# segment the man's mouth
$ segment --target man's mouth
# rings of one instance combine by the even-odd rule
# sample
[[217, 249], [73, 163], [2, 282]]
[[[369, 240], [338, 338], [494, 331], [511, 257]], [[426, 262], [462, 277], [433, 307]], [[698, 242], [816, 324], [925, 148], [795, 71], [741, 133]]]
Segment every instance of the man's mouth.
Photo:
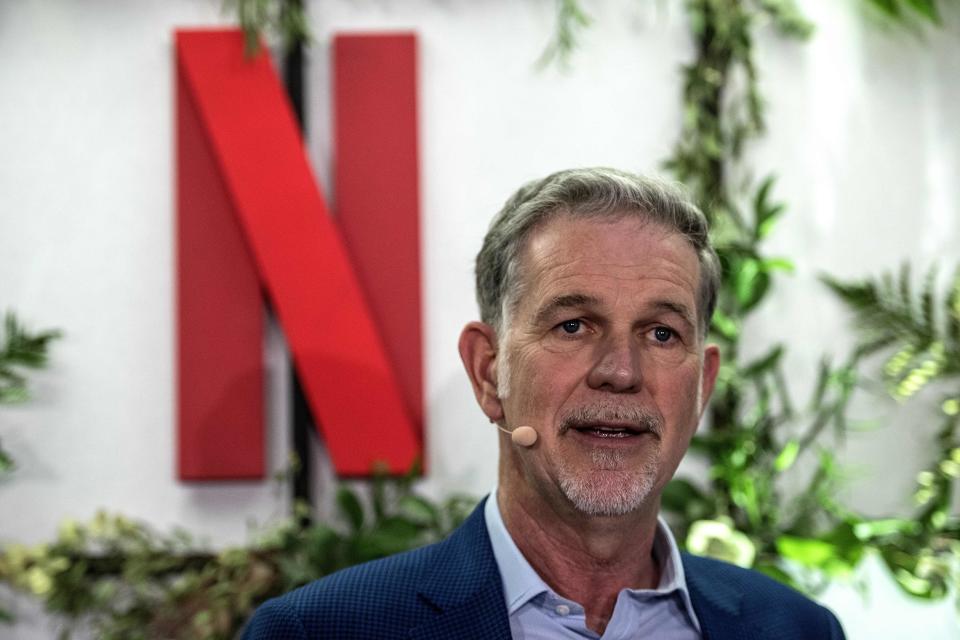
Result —
[[570, 412], [561, 421], [560, 434], [572, 431], [588, 438], [605, 439], [611, 442], [623, 442], [642, 436], [651, 435], [658, 439], [662, 431], [662, 419], [656, 414], [642, 409], [616, 406], [594, 406], [581, 407]]
[[601, 438], [627, 438], [639, 435], [648, 431], [634, 425], [625, 426], [587, 425], [582, 426], [575, 426], [571, 429], [585, 435]]

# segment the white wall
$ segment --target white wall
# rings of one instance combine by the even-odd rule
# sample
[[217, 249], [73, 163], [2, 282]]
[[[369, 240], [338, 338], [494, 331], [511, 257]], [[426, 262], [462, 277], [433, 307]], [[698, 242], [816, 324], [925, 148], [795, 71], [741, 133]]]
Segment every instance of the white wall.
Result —
[[[0, 413], [0, 439], [19, 460], [18, 474], [0, 484], [0, 541], [45, 541], [64, 517], [88, 518], [100, 506], [144, 519], [165, 530], [178, 523], [220, 545], [244, 540], [250, 519], [262, 522], [285, 512], [286, 500], [270, 482], [185, 485], [174, 479], [173, 328], [172, 28], [223, 23], [217, 0], [151, 2], [20, 0], [0, 3], [0, 309], [16, 309], [33, 327], [62, 326], [67, 336], [54, 346], [51, 369], [35, 377], [35, 402]], [[668, 154], [679, 128], [680, 65], [692, 57], [680, 2], [585, 1], [594, 20], [568, 72], [533, 67], [553, 28], [553, 3], [547, 0], [470, 2], [466, 0], [326, 0], [309, 4], [317, 41], [309, 50], [309, 148], [324, 183], [329, 169], [329, 42], [334, 31], [413, 29], [420, 35], [422, 182], [429, 475], [424, 487], [434, 495], [459, 489], [480, 495], [494, 482], [497, 437], [476, 408], [454, 348], [459, 328], [475, 316], [470, 266], [490, 217], [521, 182], [564, 167], [602, 164], [649, 172]], [[770, 102], [770, 135], [750, 153], [758, 169], [779, 173], [778, 192], [791, 207], [770, 245], [798, 262], [797, 274], [778, 289], [752, 329], [757, 349], [783, 338], [795, 346], [787, 365], [799, 392], [808, 387], [820, 352], [843, 354], [851, 340], [846, 316], [815, 281], [820, 271], [851, 277], [874, 273], [908, 259], [921, 266], [937, 259], [950, 268], [960, 259], [960, 130], [955, 123], [960, 103], [960, 12], [951, 10], [947, 28], [925, 39], [881, 32], [852, 9], [853, 1], [811, 0], [803, 3], [819, 28], [812, 42], [800, 45], [766, 34], [758, 40], [763, 87]], [[850, 504], [878, 514], [905, 507], [914, 475], [930, 455], [927, 418], [921, 426], [901, 423], [878, 434], [851, 437], [848, 457], [864, 480], [850, 489]], [[286, 460], [287, 377], [279, 334], [268, 341], [273, 470]], [[878, 638], [857, 601], [832, 596], [852, 638]], [[951, 637], [955, 617], [923, 614], [931, 637]], [[28, 624], [17, 629], [21, 637], [46, 637], [49, 628], [23, 605]], [[887, 405], [864, 404], [865, 414], [915, 416]], [[329, 469], [319, 472], [318, 487], [330, 487]]]

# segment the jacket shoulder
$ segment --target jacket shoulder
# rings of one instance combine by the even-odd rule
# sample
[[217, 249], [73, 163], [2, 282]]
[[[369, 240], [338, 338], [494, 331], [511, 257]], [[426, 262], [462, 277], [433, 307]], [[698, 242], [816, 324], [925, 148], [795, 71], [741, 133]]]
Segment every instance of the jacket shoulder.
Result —
[[243, 640], [261, 640], [271, 638], [396, 638], [399, 630], [416, 626], [430, 611], [418, 597], [417, 590], [422, 575], [436, 550], [437, 544], [344, 569], [266, 602], [258, 608], [245, 630]]
[[820, 638], [838, 640], [844, 638], [842, 629], [835, 615], [828, 609], [796, 590], [761, 573], [717, 560], [683, 553], [683, 562], [687, 580], [698, 617], [709, 621], [716, 612], [735, 611], [737, 616], [751, 627], [763, 630], [767, 637], [788, 638]]
[[[271, 638], [325, 638], [373, 640], [404, 637], [411, 631], [435, 623], [440, 612], [474, 610], [482, 604], [479, 613], [488, 613], [504, 605], [499, 575], [490, 545], [483, 514], [484, 500], [459, 528], [444, 540], [421, 548], [342, 570], [261, 605], [249, 622], [243, 640], [265, 640]], [[446, 620], [454, 620], [458, 617], [451, 613]]]

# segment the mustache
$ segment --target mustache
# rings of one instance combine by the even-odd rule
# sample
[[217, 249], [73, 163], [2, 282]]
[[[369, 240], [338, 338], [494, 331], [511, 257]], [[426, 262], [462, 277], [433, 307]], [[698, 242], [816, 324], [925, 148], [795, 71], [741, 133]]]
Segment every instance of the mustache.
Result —
[[571, 429], [586, 427], [599, 424], [629, 425], [640, 431], [648, 431], [657, 436], [661, 436], [663, 429], [663, 419], [660, 414], [640, 407], [606, 404], [595, 404], [575, 408], [565, 413], [560, 422], [560, 433], [562, 434]]

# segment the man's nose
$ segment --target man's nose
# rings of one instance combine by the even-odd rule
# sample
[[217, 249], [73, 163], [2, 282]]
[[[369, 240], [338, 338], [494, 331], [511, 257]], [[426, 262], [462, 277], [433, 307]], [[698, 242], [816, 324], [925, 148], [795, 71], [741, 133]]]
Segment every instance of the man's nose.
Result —
[[631, 333], [621, 335], [611, 335], [599, 344], [596, 361], [588, 375], [587, 382], [591, 388], [618, 393], [628, 393], [640, 391], [642, 381], [640, 345], [637, 344], [636, 337]]

